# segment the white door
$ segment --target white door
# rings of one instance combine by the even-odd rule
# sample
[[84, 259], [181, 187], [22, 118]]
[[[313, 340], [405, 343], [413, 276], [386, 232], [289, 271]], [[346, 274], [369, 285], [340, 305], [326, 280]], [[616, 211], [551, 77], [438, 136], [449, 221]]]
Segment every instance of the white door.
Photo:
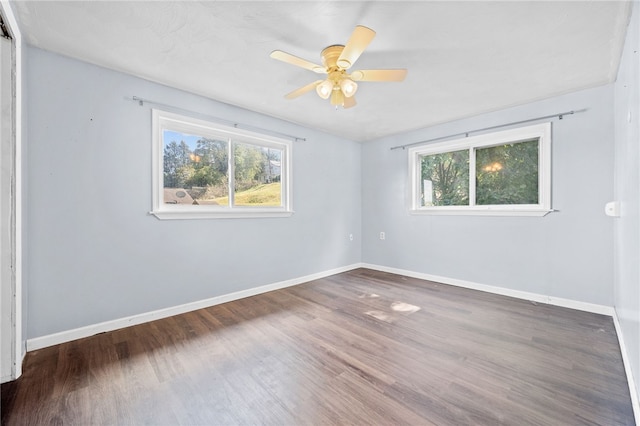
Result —
[[0, 320], [1, 324], [0, 335], [0, 375], [2, 383], [15, 377], [16, 348], [15, 331], [15, 300], [14, 247], [15, 235], [14, 231], [13, 182], [15, 158], [14, 141], [13, 110], [14, 106], [13, 83], [12, 41], [0, 36], [0, 289]]

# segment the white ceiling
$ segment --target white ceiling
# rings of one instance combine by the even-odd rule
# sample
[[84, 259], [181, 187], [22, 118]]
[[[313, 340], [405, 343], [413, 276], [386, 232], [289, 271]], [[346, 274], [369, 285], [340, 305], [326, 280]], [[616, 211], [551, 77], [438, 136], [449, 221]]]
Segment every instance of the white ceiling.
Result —
[[[524, 1], [500, 2], [389, 1], [55, 1], [12, 1], [24, 37], [31, 45], [259, 112], [358, 141], [364, 141], [612, 82], [615, 78], [630, 12], [630, 2], [608, 1]], [[408, 68], [408, 76], [403, 83], [360, 82], [356, 108], [336, 110], [312, 91], [293, 101], [284, 99], [284, 95], [319, 78], [316, 73], [271, 59], [268, 54], [276, 48], [320, 64], [320, 51], [330, 44], [345, 44], [356, 24], [368, 26], [378, 33], [352, 69]]]

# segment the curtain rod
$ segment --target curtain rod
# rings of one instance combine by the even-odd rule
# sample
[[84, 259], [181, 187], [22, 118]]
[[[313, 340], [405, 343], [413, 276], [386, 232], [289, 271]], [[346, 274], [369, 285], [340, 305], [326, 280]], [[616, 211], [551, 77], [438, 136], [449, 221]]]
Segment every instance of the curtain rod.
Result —
[[565, 115], [571, 115], [577, 112], [584, 112], [586, 109], [575, 111], [570, 111], [544, 116], [499, 125], [482, 128], [435, 138], [408, 144], [391, 147], [390, 150], [403, 149], [403, 150], [409, 147], [455, 137], [462, 136], [468, 137], [470, 133], [480, 132], [515, 125], [558, 117], [561, 121]]
[[145, 103], [181, 111], [186, 113], [198, 115], [219, 123], [229, 125], [235, 128], [240, 128], [261, 133], [292, 139], [294, 141], [306, 141], [306, 138], [296, 136], [248, 125], [242, 124], [232, 121], [213, 116], [208, 115], [171, 105], [134, 96], [130, 99], [137, 102], [141, 107]]

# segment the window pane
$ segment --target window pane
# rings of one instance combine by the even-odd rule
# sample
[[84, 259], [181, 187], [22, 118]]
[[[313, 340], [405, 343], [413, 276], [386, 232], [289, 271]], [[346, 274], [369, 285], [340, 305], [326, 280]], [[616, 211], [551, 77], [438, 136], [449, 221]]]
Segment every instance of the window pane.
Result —
[[460, 206], [469, 204], [469, 150], [460, 150], [451, 152], [429, 155], [420, 156], [421, 170], [421, 206]]
[[227, 142], [168, 130], [163, 130], [164, 158], [164, 204], [211, 205], [221, 204], [219, 201], [220, 197], [228, 197], [228, 155]]
[[276, 148], [264, 147], [240, 143], [234, 143], [235, 186], [234, 205], [241, 206], [282, 206], [281, 183], [281, 163], [284, 151]]
[[538, 139], [486, 148], [476, 149], [476, 205], [501, 205], [538, 204], [539, 200], [538, 175]]

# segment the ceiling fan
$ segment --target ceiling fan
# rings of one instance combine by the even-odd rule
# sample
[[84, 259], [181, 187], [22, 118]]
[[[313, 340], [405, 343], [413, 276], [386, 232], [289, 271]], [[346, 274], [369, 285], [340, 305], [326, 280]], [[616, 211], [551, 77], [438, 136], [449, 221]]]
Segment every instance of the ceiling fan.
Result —
[[326, 99], [330, 98], [330, 103], [336, 107], [341, 106], [348, 108], [355, 106], [356, 102], [354, 96], [358, 88], [357, 81], [388, 82], [403, 81], [407, 73], [407, 69], [358, 70], [347, 73], [372, 40], [376, 32], [364, 26], [356, 26], [346, 45], [331, 45], [321, 51], [322, 66], [313, 63], [288, 53], [278, 50], [271, 52], [270, 57], [293, 65], [313, 71], [319, 74], [326, 74], [327, 78], [323, 80], [318, 80], [295, 90], [284, 96], [288, 99], [294, 99], [314, 89], [321, 98]]

